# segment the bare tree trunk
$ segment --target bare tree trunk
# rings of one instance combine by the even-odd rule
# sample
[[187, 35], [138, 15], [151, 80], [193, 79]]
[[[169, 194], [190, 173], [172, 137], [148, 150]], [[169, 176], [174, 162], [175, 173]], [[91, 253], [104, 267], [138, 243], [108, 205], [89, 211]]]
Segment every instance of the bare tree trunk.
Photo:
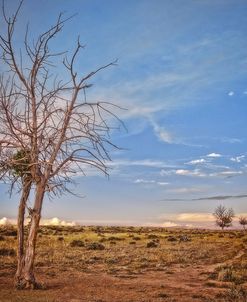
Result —
[[28, 235], [25, 254], [23, 256], [23, 266], [21, 271], [21, 275], [19, 278], [19, 288], [21, 289], [25, 288], [34, 289], [39, 288], [39, 284], [36, 282], [34, 274], [34, 264], [35, 252], [36, 242], [39, 226], [43, 201], [45, 190], [45, 186], [43, 180], [37, 185], [35, 197], [34, 207], [31, 214], [31, 218], [30, 227]]
[[28, 199], [30, 192], [32, 183], [30, 179], [26, 178], [25, 178], [23, 182], [23, 188], [19, 206], [18, 213], [17, 230], [18, 234], [17, 238], [18, 238], [17, 259], [17, 269], [15, 277], [15, 285], [18, 289], [20, 281], [20, 276], [21, 276], [24, 263], [24, 227], [25, 213], [26, 203]]

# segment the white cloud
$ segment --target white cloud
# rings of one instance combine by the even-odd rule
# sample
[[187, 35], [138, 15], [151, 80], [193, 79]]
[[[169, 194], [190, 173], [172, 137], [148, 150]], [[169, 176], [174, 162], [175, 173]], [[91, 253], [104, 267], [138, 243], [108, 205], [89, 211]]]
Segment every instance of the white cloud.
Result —
[[195, 159], [197, 160], [193, 160], [189, 162], [188, 163], [188, 164], [192, 164], [193, 165], [205, 163], [207, 161], [204, 159]]
[[229, 93], [228, 91], [228, 96], [233, 96], [235, 94], [234, 91], [230, 91]]
[[216, 158], [222, 157], [222, 155], [217, 153], [211, 153], [207, 155], [207, 157]]
[[230, 158], [231, 161], [239, 163], [242, 162], [242, 161], [245, 157], [245, 155], [243, 155], [239, 156]]
[[60, 220], [59, 218], [55, 217], [54, 218], [48, 219], [44, 219], [41, 221], [41, 225], [45, 225], [46, 226], [50, 225], [55, 226], [75, 226], [76, 224], [76, 223], [72, 221], [73, 222], [69, 222], [64, 220]]
[[175, 174], [180, 175], [190, 175], [191, 173], [191, 171], [182, 169], [177, 169], [179, 170], [176, 170]]
[[0, 218], [0, 225], [5, 226], [3, 225], [8, 225], [13, 224], [13, 221], [12, 221], [5, 217], [4, 216], [1, 220]]

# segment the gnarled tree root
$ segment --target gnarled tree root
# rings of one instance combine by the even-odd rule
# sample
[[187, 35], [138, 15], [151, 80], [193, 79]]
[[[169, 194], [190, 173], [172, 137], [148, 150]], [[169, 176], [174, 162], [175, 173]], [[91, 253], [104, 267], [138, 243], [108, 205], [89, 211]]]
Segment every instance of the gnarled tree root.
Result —
[[29, 280], [27, 280], [23, 278], [19, 278], [15, 280], [14, 287], [18, 290], [42, 290], [46, 289], [46, 286], [44, 284], [36, 282], [35, 279]]

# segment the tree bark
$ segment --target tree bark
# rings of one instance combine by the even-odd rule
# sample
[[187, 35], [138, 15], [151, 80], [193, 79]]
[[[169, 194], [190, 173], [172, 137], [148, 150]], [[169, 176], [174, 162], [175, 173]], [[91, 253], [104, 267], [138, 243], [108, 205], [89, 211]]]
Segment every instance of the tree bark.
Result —
[[17, 270], [15, 276], [15, 285], [17, 288], [19, 287], [20, 277], [21, 276], [24, 262], [24, 227], [25, 213], [26, 205], [30, 192], [32, 184], [31, 180], [28, 178], [24, 178], [23, 183], [22, 195], [20, 200], [18, 212], [17, 229], [17, 242], [18, 240], [17, 247]]
[[27, 240], [25, 253], [23, 255], [21, 274], [19, 277], [19, 281], [18, 288], [21, 289], [35, 289], [40, 288], [39, 284], [36, 281], [34, 274], [34, 265], [35, 253], [36, 243], [39, 226], [44, 195], [45, 193], [45, 185], [43, 180], [38, 184], [37, 184], [35, 196], [34, 206], [32, 210], [31, 216], [30, 227]]

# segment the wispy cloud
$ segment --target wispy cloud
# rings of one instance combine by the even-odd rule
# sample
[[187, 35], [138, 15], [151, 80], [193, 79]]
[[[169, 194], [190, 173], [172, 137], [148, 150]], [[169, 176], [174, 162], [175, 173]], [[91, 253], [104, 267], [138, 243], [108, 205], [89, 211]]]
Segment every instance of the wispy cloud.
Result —
[[157, 184], [161, 186], [165, 186], [171, 184], [168, 182], [157, 182]]
[[229, 159], [234, 162], [240, 163], [245, 159], [245, 155], [240, 155], [242, 156], [232, 157]]
[[[196, 177], [224, 177], [228, 178], [241, 175], [245, 173], [241, 170], [237, 171], [235, 170], [228, 170], [213, 172], [209, 170], [195, 169], [191, 170], [185, 169], [173, 169], [167, 170], [163, 169], [159, 172], [161, 176], [168, 176], [175, 175], [179, 176]], [[230, 169], [227, 167], [223, 166], [219, 166], [209, 165], [209, 166], [205, 168], [216, 169], [222, 168], [226, 169]]]
[[176, 166], [163, 161], [150, 159], [137, 160], [121, 159], [122, 160], [115, 159], [115, 160], [111, 162], [110, 161], [108, 165], [113, 167], [116, 166], [129, 166], [127, 167], [134, 166], [140, 166], [156, 168], [171, 168]]
[[139, 184], [152, 184], [157, 183], [153, 180], [148, 180], [140, 179], [136, 179], [134, 182], [134, 183]]
[[180, 187], [178, 188], [169, 189], [168, 191], [169, 193], [184, 194], [199, 193], [205, 191], [205, 188], [195, 187]]
[[228, 171], [224, 171], [212, 173], [209, 174], [209, 176], [216, 177], [223, 177], [230, 178], [236, 176], [242, 175], [243, 173], [243, 171], [239, 171], [229, 170]]
[[161, 186], [165, 186], [170, 184], [167, 182], [162, 182], [154, 180], [137, 179], [136, 179], [134, 182], [134, 183], [139, 184], [155, 184]]
[[238, 199], [247, 198], [247, 194], [243, 194], [241, 195], [222, 195], [207, 197], [203, 197], [196, 200], [219, 200], [234, 199]]
[[238, 199], [247, 198], [247, 194], [242, 194], [240, 195], [222, 195], [210, 196], [194, 198], [187, 199], [189, 198], [184, 198], [166, 199], [161, 200], [163, 201], [195, 201], [218, 200], [236, 199]]
[[227, 137], [223, 137], [216, 139], [220, 141], [223, 143], [228, 143], [232, 144], [239, 143], [243, 143], [244, 139]]
[[177, 175], [186, 176], [203, 177], [207, 176], [206, 174], [202, 172], [198, 169], [192, 170], [179, 169], [175, 171], [176, 176]]
[[157, 123], [152, 120], [151, 123], [153, 127], [154, 132], [158, 139], [163, 142], [171, 144], [171, 143], [175, 143], [175, 141], [173, 137], [170, 132], [167, 131], [164, 127], [160, 127]]

